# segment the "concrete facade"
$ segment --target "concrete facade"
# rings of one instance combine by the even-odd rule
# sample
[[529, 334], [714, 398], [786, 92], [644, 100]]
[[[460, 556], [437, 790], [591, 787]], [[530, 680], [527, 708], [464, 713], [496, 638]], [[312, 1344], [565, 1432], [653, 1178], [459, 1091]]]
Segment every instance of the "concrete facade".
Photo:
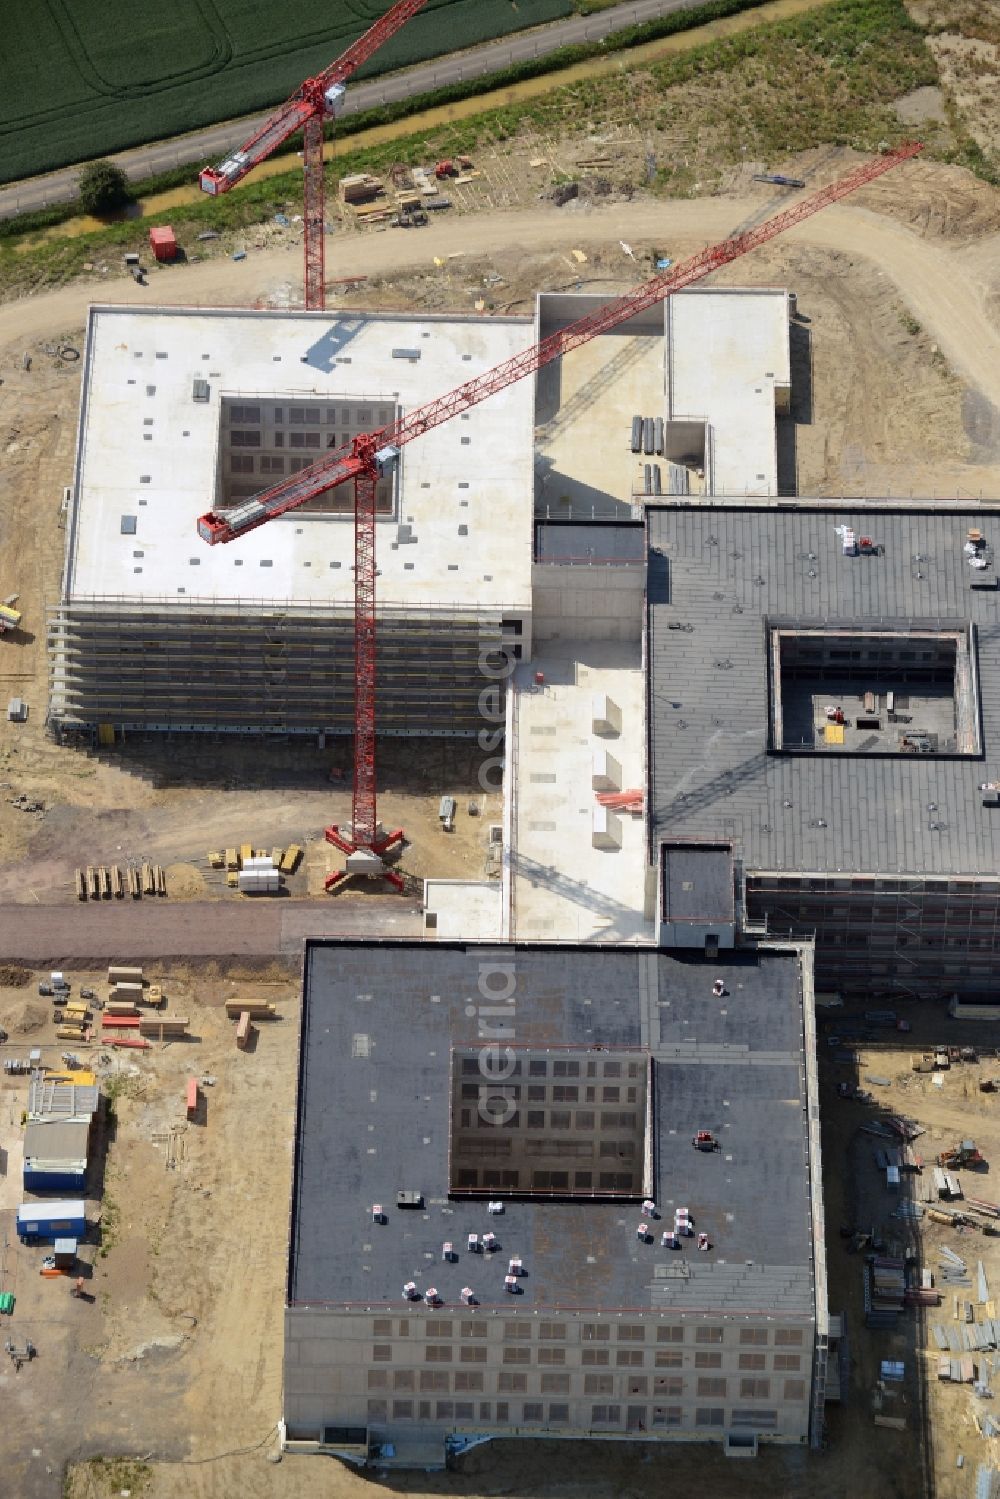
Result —
[[[778, 491], [777, 419], [790, 411], [791, 368], [788, 293], [779, 289], [693, 288], [679, 293], [571, 352], [539, 373], [536, 390], [535, 506], [538, 516], [547, 520], [625, 520], [642, 514], [647, 478], [659, 480], [662, 493], [776, 495]], [[537, 331], [540, 339], [611, 302], [611, 297], [577, 293], [551, 293], [538, 296]], [[636, 454], [630, 445], [633, 416], [651, 418], [653, 443]]]

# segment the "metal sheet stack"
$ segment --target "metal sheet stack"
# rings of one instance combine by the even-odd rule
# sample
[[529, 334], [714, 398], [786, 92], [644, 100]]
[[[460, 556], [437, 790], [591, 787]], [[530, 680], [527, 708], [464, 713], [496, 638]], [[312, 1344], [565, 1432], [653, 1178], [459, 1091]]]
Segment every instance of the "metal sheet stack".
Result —
[[896, 1327], [899, 1315], [904, 1306], [905, 1286], [905, 1264], [902, 1259], [883, 1256], [873, 1256], [865, 1267], [864, 1284], [865, 1325], [871, 1328], [892, 1329]]

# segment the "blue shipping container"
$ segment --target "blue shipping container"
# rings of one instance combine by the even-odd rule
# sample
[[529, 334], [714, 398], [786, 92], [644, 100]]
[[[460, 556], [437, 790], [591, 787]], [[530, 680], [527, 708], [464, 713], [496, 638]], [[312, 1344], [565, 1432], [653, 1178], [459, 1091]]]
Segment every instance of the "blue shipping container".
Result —
[[23, 1172], [23, 1186], [26, 1191], [35, 1192], [44, 1192], [74, 1190], [84, 1190], [86, 1185], [86, 1170], [31, 1170], [26, 1166]]
[[33, 1203], [20, 1205], [17, 1210], [17, 1234], [23, 1241], [53, 1240], [57, 1238], [84, 1238], [86, 1231], [85, 1206], [84, 1200], [70, 1200], [51, 1203]]

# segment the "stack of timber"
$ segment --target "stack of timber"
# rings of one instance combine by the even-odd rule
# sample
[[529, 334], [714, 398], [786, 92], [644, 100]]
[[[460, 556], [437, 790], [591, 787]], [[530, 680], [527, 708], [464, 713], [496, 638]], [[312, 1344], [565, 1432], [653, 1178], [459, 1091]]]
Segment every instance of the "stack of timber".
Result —
[[228, 1018], [238, 1020], [242, 1014], [247, 1013], [253, 1021], [276, 1019], [276, 1006], [272, 1003], [234, 999], [224, 1002]]
[[126, 870], [124, 877], [120, 865], [114, 864], [110, 866], [90, 866], [75, 871], [75, 889], [78, 900], [124, 899], [126, 879], [128, 880], [130, 893], [137, 894], [133, 879], [134, 871]]
[[164, 1014], [155, 1016], [151, 1015], [141, 1015], [139, 1021], [140, 1035], [161, 1039], [180, 1036], [187, 1034], [190, 1022], [189, 1017], [177, 1015]]
[[111, 964], [108, 969], [107, 980], [109, 985], [125, 984], [143, 986], [143, 969], [139, 966], [131, 966]]

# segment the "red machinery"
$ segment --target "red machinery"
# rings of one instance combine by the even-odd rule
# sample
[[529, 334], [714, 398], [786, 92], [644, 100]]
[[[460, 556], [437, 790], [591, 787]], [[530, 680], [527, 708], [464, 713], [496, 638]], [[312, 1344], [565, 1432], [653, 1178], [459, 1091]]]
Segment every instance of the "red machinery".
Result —
[[227, 192], [296, 132], [303, 131], [305, 283], [305, 308], [324, 309], [324, 242], [323, 125], [325, 117], [334, 117], [343, 107], [346, 81], [425, 4], [428, 0], [397, 0], [396, 4], [320, 75], [305, 81], [285, 104], [219, 165], [200, 172], [201, 190], [213, 195]]
[[[450, 392], [406, 414], [392, 426], [356, 436], [351, 444], [329, 453], [316, 464], [222, 513], [208, 512], [197, 521], [199, 536], [211, 545], [228, 542], [336, 486], [353, 480], [355, 491], [355, 741], [353, 815], [350, 832], [334, 827], [326, 830], [327, 839], [349, 854], [348, 872], [383, 873], [380, 856], [391, 844], [402, 840], [401, 830], [386, 836], [376, 820], [375, 723], [376, 616], [375, 611], [375, 488], [377, 479], [394, 471], [402, 446], [604, 332], [613, 329], [646, 308], [734, 260], [919, 153], [921, 143], [909, 143], [859, 166], [838, 180], [751, 229], [704, 250]], [[342, 877], [338, 873], [327, 880], [328, 889]], [[389, 876], [400, 887], [399, 876]]]

